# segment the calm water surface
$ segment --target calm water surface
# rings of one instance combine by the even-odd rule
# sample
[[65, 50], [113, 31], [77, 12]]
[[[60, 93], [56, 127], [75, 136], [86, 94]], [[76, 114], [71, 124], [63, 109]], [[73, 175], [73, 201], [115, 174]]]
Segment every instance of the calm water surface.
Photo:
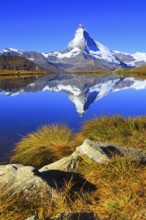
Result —
[[70, 126], [73, 130], [78, 131], [81, 127], [83, 122], [88, 119], [93, 118], [96, 114], [97, 116], [106, 115], [115, 115], [119, 114], [125, 117], [129, 116], [133, 117], [141, 115], [146, 115], [146, 81], [139, 80], [131, 78], [120, 78], [113, 75], [104, 76], [84, 75], [50, 75], [37, 79], [33, 77], [21, 79], [22, 78], [0, 80], [0, 161], [3, 162], [8, 160], [8, 156], [13, 148], [15, 147], [16, 142], [20, 140], [23, 136], [37, 129], [46, 124], [59, 123], [64, 123]]

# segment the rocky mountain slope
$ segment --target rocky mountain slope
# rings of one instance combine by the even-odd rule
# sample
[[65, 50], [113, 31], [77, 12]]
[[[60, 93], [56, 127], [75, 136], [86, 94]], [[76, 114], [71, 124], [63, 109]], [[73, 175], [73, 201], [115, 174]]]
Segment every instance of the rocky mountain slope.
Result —
[[26, 59], [27, 58], [16, 56], [8, 56], [0, 55], [0, 70], [24, 70], [38, 72], [48, 72], [50, 71], [41, 66], [36, 64], [31, 61]]
[[124, 63], [129, 67], [137, 67], [141, 66], [146, 65], [146, 53], [142, 53], [138, 52], [130, 54], [131, 53], [125, 53], [117, 51], [113, 51], [113, 52], [118, 59], [122, 62]]
[[70, 72], [95, 70], [100, 69], [109, 70], [113, 70], [118, 68], [129, 67], [135, 67], [143, 65], [146, 65], [146, 53], [141, 53], [139, 52], [131, 54], [121, 52], [117, 51], [112, 51], [102, 44], [91, 38], [89, 34], [85, 28], [81, 25], [79, 25], [72, 40], [68, 45], [67, 49], [63, 51], [58, 51], [45, 53], [41, 53], [36, 51], [30, 51], [18, 50], [13, 48], [3, 49], [5, 50], [0, 50], [0, 54], [3, 55], [10, 56], [8, 55], [19, 56], [24, 57], [45, 68], [50, 69], [55, 68], [59, 73], [59, 68], [63, 71]]
[[27, 70], [25, 69], [31, 70], [38, 71], [42, 71], [56, 73], [62, 72], [59, 69], [51, 63], [46, 60], [44, 56], [40, 53], [33, 51], [29, 51], [31, 52], [18, 50], [11, 48], [9, 48], [2, 51], [0, 51], [0, 68], [1, 70], [6, 69], [20, 69]]

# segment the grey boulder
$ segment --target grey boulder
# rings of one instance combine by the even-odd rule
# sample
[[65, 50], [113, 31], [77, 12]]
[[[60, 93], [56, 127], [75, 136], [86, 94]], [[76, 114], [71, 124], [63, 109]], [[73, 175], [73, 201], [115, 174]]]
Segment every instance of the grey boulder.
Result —
[[126, 148], [117, 146], [107, 143], [93, 141], [86, 139], [82, 145], [76, 148], [76, 151], [80, 153], [82, 155], [84, 155], [89, 158], [99, 163], [108, 163], [113, 156], [118, 155], [123, 156], [121, 157], [126, 157], [130, 158], [134, 160], [138, 160], [140, 162], [144, 164], [146, 163], [146, 153], [144, 152], [142, 152], [133, 148]]
[[39, 168], [39, 172], [43, 172], [51, 170], [58, 170], [66, 172], [75, 172], [78, 165], [78, 163], [80, 159], [79, 154], [78, 156], [78, 152], [74, 152], [73, 154], [67, 157], [65, 157], [62, 159], [50, 164], [45, 166], [40, 169]]
[[28, 166], [24, 166], [20, 164], [10, 164], [8, 165], [0, 165], [0, 191], [3, 191], [3, 189], [7, 190], [7, 193], [11, 194], [16, 193], [20, 193], [24, 195], [29, 198], [29, 196], [32, 197], [47, 197], [53, 195], [53, 191], [52, 189], [46, 181], [42, 179], [39, 173], [34, 167]]

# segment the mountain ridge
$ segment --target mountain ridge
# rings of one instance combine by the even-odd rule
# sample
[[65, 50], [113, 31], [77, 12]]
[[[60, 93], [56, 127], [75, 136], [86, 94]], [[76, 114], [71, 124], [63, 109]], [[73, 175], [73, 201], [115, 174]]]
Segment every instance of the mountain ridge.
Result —
[[11, 55], [24, 57], [45, 68], [49, 69], [51, 65], [58, 69], [58, 71], [73, 72], [79, 71], [80, 72], [87, 70], [87, 71], [96, 70], [114, 70], [118, 68], [128, 68], [146, 65], [146, 53], [137, 52], [135, 53], [125, 53], [118, 51], [114, 50], [110, 50], [109, 48], [97, 41], [92, 38], [84, 27], [80, 24], [77, 29], [73, 38], [69, 43], [67, 48], [62, 51], [57, 51], [45, 53], [41, 53], [36, 51], [29, 51], [19, 50], [12, 48], [8, 48], [0, 51], [0, 55], [4, 55], [8, 56]]
[[27, 71], [31, 71], [45, 73], [54, 73], [56, 69], [55, 68], [50, 69], [50, 71], [47, 69], [37, 64], [36, 64], [30, 60], [20, 56], [8, 56], [0, 55], [0, 70], [7, 70], [5, 71], [12, 70], [20, 71], [22, 70]]

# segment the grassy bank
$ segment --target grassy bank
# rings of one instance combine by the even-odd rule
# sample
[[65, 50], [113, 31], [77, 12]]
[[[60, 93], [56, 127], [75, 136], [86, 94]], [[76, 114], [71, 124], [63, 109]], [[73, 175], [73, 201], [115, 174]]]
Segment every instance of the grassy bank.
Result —
[[115, 71], [115, 74], [120, 76], [127, 77], [133, 77], [142, 79], [146, 79], [146, 66], [140, 66], [142, 67], [133, 68], [129, 68], [119, 69]]
[[146, 66], [140, 66], [142, 67], [130, 68], [124, 68], [118, 69], [114, 71], [110, 70], [95, 70], [91, 71], [75, 72], [69, 72], [69, 74], [92, 74], [99, 75], [110, 74], [112, 73], [122, 77], [133, 77], [142, 79], [146, 79]]
[[[99, 164], [85, 158], [80, 164], [77, 171], [84, 178], [96, 186], [96, 190], [90, 193], [83, 191], [82, 186], [79, 191], [72, 191], [72, 187], [75, 183], [72, 178], [67, 182], [65, 184], [64, 188], [58, 191], [59, 196], [55, 204], [50, 201], [50, 199], [43, 201], [27, 201], [21, 195], [19, 198], [10, 196], [7, 195], [7, 190], [5, 189], [0, 197], [0, 219], [3, 220], [5, 219], [10, 220], [23, 219], [37, 212], [44, 216], [44, 219], [50, 219], [62, 212], [92, 212], [96, 215], [98, 215], [100, 220], [144, 220], [146, 215], [146, 167], [138, 162], [130, 159], [120, 157], [115, 155], [109, 164]], [[83, 142], [85, 138], [89, 138], [93, 140], [107, 142], [127, 147], [134, 147], [146, 151], [146, 117], [141, 117], [124, 119], [120, 116], [110, 117], [105, 116], [100, 118], [97, 117], [84, 123], [80, 132], [76, 134], [72, 132], [69, 128], [64, 125], [59, 125], [45, 126], [37, 131], [23, 138], [14, 151], [13, 162], [18, 162], [27, 165], [41, 166], [71, 154], [79, 144]]]
[[78, 134], [77, 133], [78, 139], [85, 140], [83, 139], [88, 138], [95, 141], [108, 142], [117, 145], [125, 147], [133, 147], [142, 150], [146, 151], [146, 117], [144, 116], [139, 117], [135, 118], [130, 118], [126, 119], [122, 117], [117, 115], [118, 116], [109, 117], [105, 116], [101, 117], [100, 118], [96, 117], [94, 119], [86, 121], [83, 125], [83, 126], [81, 130]]
[[[113, 73], [119, 76], [126, 77], [134, 77], [144, 79], [146, 79], [146, 66], [140, 66], [142, 67], [132, 68], [124, 68], [118, 69], [114, 71], [110, 70], [94, 70], [90, 71], [74, 72], [68, 72], [68, 74], [87, 74], [104, 75]], [[18, 70], [0, 70], [0, 77], [13, 77], [30, 76], [34, 76], [32, 75], [38, 76], [48, 74], [51, 72], [38, 72], [34, 71]]]
[[21, 140], [17, 145], [14, 151], [14, 155], [11, 161], [21, 163], [25, 165], [31, 165], [40, 167], [63, 157], [68, 155], [72, 153], [78, 145], [82, 144], [85, 139], [88, 138], [95, 141], [108, 142], [117, 145], [125, 147], [133, 147], [141, 150], [146, 151], [146, 117], [141, 117], [124, 119], [122, 116], [117, 116], [111, 117], [104, 116], [99, 118], [97, 117], [84, 123], [80, 131], [76, 134], [71, 131], [67, 126], [63, 125], [59, 125], [45, 126], [33, 133], [28, 135]]
[[115, 71], [109, 70], [94, 70], [90, 71], [74, 72], [68, 72], [68, 74], [93, 74], [98, 75], [111, 74], [111, 73], [115, 74], [119, 76], [126, 77], [134, 77], [144, 79], [146, 79], [146, 66], [139, 66], [141, 67], [131, 68], [126, 68], [116, 69]]
[[92, 71], [88, 71], [74, 72], [68, 72], [68, 74], [91, 74], [100, 75], [105, 74], [109, 74], [113, 71], [107, 70], [90, 70]]
[[31, 71], [21, 70], [16, 71], [18, 70], [0, 70], [0, 77], [14, 77], [12, 76], [16, 77], [17, 75], [17, 77], [26, 76], [40, 76], [46, 74], [42, 72]]

